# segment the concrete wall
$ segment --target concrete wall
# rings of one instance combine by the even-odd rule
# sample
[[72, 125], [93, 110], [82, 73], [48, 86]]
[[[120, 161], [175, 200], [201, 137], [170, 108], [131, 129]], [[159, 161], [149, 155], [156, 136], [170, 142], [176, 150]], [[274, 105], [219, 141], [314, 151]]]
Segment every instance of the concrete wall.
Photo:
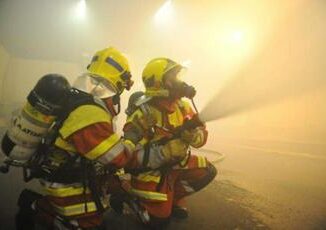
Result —
[[10, 57], [8, 53], [4, 47], [0, 43], [0, 103], [2, 102], [2, 98], [3, 88], [4, 77], [6, 73], [7, 68], [10, 58]]

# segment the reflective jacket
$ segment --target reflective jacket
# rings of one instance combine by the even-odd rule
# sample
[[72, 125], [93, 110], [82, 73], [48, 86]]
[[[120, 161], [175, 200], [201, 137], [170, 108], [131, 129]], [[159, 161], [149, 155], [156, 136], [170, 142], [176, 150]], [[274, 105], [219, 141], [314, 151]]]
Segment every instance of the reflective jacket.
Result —
[[[88, 104], [81, 105], [74, 109], [65, 120], [62, 126], [59, 130], [59, 134], [54, 143], [56, 149], [63, 150], [65, 154], [72, 156], [81, 156], [84, 158], [98, 163], [99, 167], [110, 165], [119, 168], [124, 166], [128, 159], [128, 153], [119, 137], [115, 132], [113, 122], [113, 116], [106, 110], [97, 105]], [[76, 182], [64, 183], [51, 182], [46, 180], [41, 180], [44, 192], [56, 212], [63, 216], [70, 217], [84, 215], [97, 211], [95, 203], [89, 187], [85, 186], [85, 184], [76, 177]], [[53, 161], [60, 163], [60, 155], [53, 152]], [[108, 203], [104, 195], [101, 199], [104, 209]], [[74, 166], [80, 164], [82, 158], [77, 158], [78, 160], [74, 162]], [[76, 167], [71, 166], [70, 170], [67, 174], [72, 173]]]
[[[133, 159], [128, 163], [128, 167], [134, 169], [140, 169], [144, 167], [156, 168], [168, 163], [160, 153], [159, 146], [146, 145], [150, 143], [155, 143], [166, 137], [172, 137], [175, 129], [183, 125], [185, 121], [192, 118], [195, 114], [189, 104], [183, 100], [179, 100], [171, 106], [167, 106], [154, 101], [148, 104], [150, 113], [146, 114], [139, 108], [131, 115], [127, 117], [127, 121], [124, 127], [125, 137], [134, 136], [129, 133], [134, 133], [134, 135], [142, 135], [134, 139], [139, 139], [141, 140], [137, 143], [136, 150], [133, 154]], [[145, 199], [154, 200], [159, 200], [163, 201], [167, 199], [167, 194], [157, 191], [157, 185], [161, 182], [162, 173], [157, 170], [149, 171], [132, 176], [132, 193]], [[196, 134], [195, 142], [189, 144], [192, 146], [198, 148], [205, 144], [207, 139], [207, 132], [205, 127], [199, 127], [193, 130]], [[202, 157], [191, 158], [190, 164], [199, 167], [206, 167], [206, 160]], [[186, 169], [188, 166], [189, 154], [173, 168]], [[146, 146], [150, 146], [150, 149], [146, 152]]]

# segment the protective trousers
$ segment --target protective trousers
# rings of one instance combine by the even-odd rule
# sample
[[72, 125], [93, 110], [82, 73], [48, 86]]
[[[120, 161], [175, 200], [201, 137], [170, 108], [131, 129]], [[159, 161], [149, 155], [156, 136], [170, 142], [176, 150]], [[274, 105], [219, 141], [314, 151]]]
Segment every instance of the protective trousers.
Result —
[[141, 205], [147, 210], [151, 217], [151, 220], [162, 220], [167, 219], [170, 217], [172, 209], [174, 205], [179, 205], [182, 198], [200, 190], [210, 183], [213, 180], [217, 173], [216, 168], [203, 157], [193, 155], [181, 166], [175, 166], [165, 171], [152, 171], [135, 176], [132, 177], [131, 186], [132, 184], [132, 193], [139, 197], [141, 201]]

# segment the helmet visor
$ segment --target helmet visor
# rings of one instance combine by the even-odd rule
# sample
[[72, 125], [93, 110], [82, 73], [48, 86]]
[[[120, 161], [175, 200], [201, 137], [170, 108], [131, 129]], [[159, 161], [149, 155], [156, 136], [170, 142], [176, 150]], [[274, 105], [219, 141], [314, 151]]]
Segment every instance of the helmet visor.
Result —
[[176, 66], [167, 72], [165, 74], [163, 78], [163, 82], [165, 87], [168, 89], [173, 88], [174, 85], [182, 81], [183, 76], [185, 75], [186, 70], [187, 69], [179, 65], [178, 65]]
[[100, 98], [106, 98], [114, 96], [117, 93], [113, 86], [106, 80], [101, 77], [91, 74], [85, 74], [77, 78], [73, 85], [76, 88]]

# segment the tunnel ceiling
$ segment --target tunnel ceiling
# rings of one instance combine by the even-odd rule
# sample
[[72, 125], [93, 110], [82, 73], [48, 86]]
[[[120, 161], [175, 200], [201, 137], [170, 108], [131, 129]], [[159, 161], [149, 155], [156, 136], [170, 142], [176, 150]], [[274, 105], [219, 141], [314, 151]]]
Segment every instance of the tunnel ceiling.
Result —
[[142, 25], [145, 25], [165, 0], [153, 0], [149, 1], [143, 0], [126, 0], [122, 1], [110, 0], [86, 0], [86, 14], [84, 19], [81, 15], [76, 15], [76, 7], [80, 0], [55, 0], [57, 1], [43, 0], [24, 1], [22, 0], [0, 0], [0, 42], [7, 50], [11, 54], [17, 57], [36, 59], [41, 59], [67, 61], [79, 61], [80, 57], [87, 55], [97, 49], [113, 44], [125, 50], [132, 46], [133, 34], [141, 32], [138, 28]]

